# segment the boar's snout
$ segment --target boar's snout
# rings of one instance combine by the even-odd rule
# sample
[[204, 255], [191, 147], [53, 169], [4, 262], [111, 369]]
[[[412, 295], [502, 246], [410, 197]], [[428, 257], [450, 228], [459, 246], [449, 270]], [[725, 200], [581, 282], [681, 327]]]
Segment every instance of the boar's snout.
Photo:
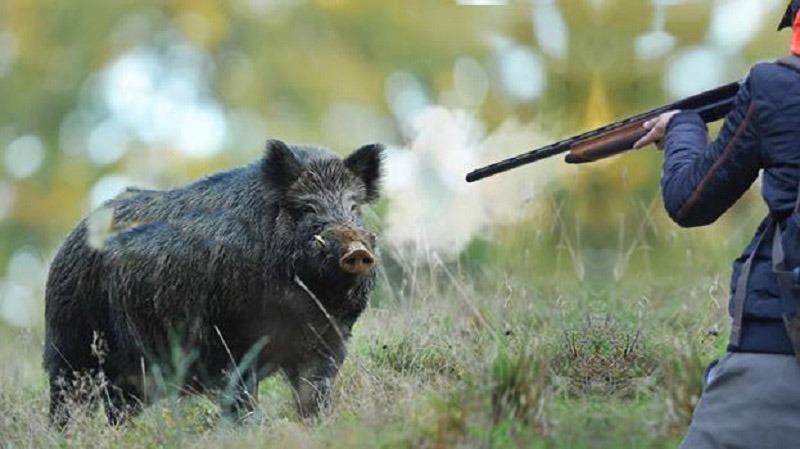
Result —
[[360, 275], [367, 274], [375, 265], [375, 257], [361, 241], [352, 241], [347, 247], [344, 255], [340, 260], [340, 266], [344, 272], [351, 274]]

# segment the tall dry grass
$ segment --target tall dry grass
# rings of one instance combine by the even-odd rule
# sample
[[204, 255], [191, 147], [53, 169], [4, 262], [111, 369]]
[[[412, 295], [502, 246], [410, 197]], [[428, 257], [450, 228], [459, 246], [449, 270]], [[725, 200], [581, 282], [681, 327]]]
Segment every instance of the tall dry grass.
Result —
[[622, 236], [614, 249], [599, 251], [578, 240], [574, 225], [561, 221], [552, 229], [534, 220], [498, 230], [489, 242], [474, 241], [459, 259], [443, 260], [422, 242], [415, 248], [384, 248], [379, 286], [368, 309], [354, 327], [350, 349], [334, 391], [334, 409], [315, 420], [299, 421], [294, 413], [291, 393], [284, 379], [275, 376], [261, 383], [258, 410], [243, 426], [232, 426], [220, 417], [216, 406], [206, 397], [167, 395], [128, 425], [118, 428], [108, 427], [100, 410], [86, 410], [61, 434], [47, 426], [47, 386], [40, 365], [43, 336], [41, 323], [28, 331], [0, 327], [0, 443], [4, 447], [538, 447], [557, 448], [674, 447], [682, 436], [701, 393], [701, 374], [707, 363], [723, 351], [726, 334], [727, 268], [739, 241], [747, 238], [745, 230], [726, 244], [697, 246], [706, 237], [688, 233], [673, 235], [658, 227]]

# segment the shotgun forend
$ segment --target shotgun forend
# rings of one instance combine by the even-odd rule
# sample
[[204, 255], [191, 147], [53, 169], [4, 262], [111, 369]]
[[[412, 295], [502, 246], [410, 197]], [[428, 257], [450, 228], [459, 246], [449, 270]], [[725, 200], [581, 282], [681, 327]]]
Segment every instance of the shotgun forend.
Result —
[[564, 160], [569, 163], [582, 163], [591, 162], [612, 156], [632, 149], [633, 144], [648, 131], [642, 127], [644, 122], [664, 112], [672, 110], [692, 110], [698, 113], [705, 122], [712, 122], [724, 118], [734, 105], [741, 81], [735, 81], [654, 109], [554, 143], [471, 171], [466, 177], [467, 182], [472, 182], [562, 153], [568, 152]]

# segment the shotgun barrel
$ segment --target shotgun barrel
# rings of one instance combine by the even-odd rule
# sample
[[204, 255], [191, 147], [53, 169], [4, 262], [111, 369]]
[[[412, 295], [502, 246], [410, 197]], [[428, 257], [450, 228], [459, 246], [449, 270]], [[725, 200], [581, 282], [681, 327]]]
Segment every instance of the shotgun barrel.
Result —
[[697, 112], [706, 123], [724, 118], [734, 105], [741, 81], [735, 81], [651, 110], [551, 144], [471, 171], [466, 176], [466, 182], [472, 182], [559, 154], [569, 152], [564, 159], [569, 163], [586, 163], [609, 157], [632, 149], [633, 144], [648, 132], [641, 126], [644, 122], [664, 112], [672, 110], [691, 110]]

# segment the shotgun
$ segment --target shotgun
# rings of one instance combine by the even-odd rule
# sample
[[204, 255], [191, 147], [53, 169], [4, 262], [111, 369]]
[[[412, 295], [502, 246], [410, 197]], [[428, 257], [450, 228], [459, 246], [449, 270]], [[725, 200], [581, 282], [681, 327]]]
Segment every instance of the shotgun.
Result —
[[576, 164], [597, 161], [632, 149], [633, 144], [648, 132], [643, 126], [644, 122], [670, 110], [694, 110], [707, 123], [722, 119], [732, 109], [741, 81], [735, 81], [654, 109], [548, 145], [471, 171], [466, 176], [466, 182], [472, 182], [559, 154], [569, 152], [564, 158], [567, 163]]

